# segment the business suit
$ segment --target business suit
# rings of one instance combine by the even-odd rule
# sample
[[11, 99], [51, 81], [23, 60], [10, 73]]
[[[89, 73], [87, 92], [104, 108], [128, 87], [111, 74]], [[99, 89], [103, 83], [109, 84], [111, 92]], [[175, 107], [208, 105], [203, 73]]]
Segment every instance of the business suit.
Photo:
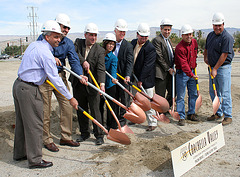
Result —
[[[118, 57], [118, 65], [117, 69], [118, 73], [124, 77], [128, 76], [130, 77], [132, 73], [133, 67], [133, 61], [134, 63], [133, 54], [133, 48], [131, 44], [127, 41], [124, 38], [121, 42], [121, 45], [118, 54], [117, 59]], [[130, 96], [124, 91], [119, 87], [117, 87], [116, 95], [116, 99], [128, 107], [130, 104]], [[122, 108], [120, 108], [120, 111], [118, 108], [116, 115], [118, 115], [118, 118], [121, 125], [122, 126], [126, 124], [126, 119], [122, 117], [126, 112], [127, 111]], [[119, 79], [118, 79], [121, 84], [129, 90], [129, 85], [125, 84], [123, 80]]]
[[[172, 62], [170, 62], [169, 57], [169, 55], [167, 45], [161, 33], [160, 35], [153, 39], [152, 42], [156, 50], [157, 55], [156, 58], [156, 68], [155, 85], [155, 89], [156, 93], [163, 97], [165, 97], [166, 89], [168, 93], [166, 97], [171, 107], [172, 103], [172, 76], [169, 72], [168, 70], [173, 67], [174, 59], [174, 57]], [[169, 41], [171, 47], [173, 52], [173, 57], [174, 55], [174, 53], [171, 42]]]
[[[98, 83], [104, 83], [105, 81], [105, 58], [104, 60], [105, 55], [104, 54], [105, 50], [98, 44], [97, 43], [93, 44], [90, 50], [86, 59], [86, 61], [85, 59], [85, 54], [86, 48], [85, 39], [81, 39], [77, 38], [74, 44], [75, 45], [75, 49], [80, 59], [80, 64], [82, 65], [84, 61], [88, 62], [90, 66], [91, 71]], [[88, 111], [88, 103], [90, 108], [91, 114], [95, 119], [101, 123], [102, 123], [99, 107], [100, 101], [100, 96], [98, 92], [88, 86], [81, 84], [77, 78], [71, 76], [70, 81], [71, 79], [73, 89], [73, 93], [74, 97], [78, 100], [79, 106], [83, 108], [86, 111]], [[79, 111], [77, 112], [78, 116], [78, 120], [80, 128], [81, 136], [89, 136], [90, 133], [89, 128], [89, 119]], [[93, 128], [94, 135], [96, 138], [103, 137], [103, 133], [101, 129], [93, 123], [94, 130]], [[88, 77], [88, 81], [94, 84], [90, 76], [85, 72], [83, 73]]]
[[[136, 76], [138, 80], [138, 81], [142, 82], [142, 85], [143, 87], [149, 95], [151, 97], [153, 97], [153, 93], [155, 84], [155, 65], [156, 55], [156, 51], [154, 47], [150, 42], [148, 39], [143, 46], [141, 48], [138, 54], [137, 55], [134, 65], [133, 71]], [[156, 112], [152, 109], [148, 111], [146, 111], [146, 112], [148, 124], [150, 126], [157, 126], [157, 121], [152, 115], [156, 114], [154, 113]], [[131, 43], [133, 46], [134, 49], [137, 45], [137, 43], [138, 39], [133, 39]], [[132, 77], [131, 80], [134, 80]]]

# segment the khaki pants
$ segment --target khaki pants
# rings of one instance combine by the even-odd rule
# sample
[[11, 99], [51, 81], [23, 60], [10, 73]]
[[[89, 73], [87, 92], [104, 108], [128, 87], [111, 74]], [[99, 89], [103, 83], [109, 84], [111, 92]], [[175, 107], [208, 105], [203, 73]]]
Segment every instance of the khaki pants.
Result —
[[[53, 142], [53, 139], [50, 132], [50, 122], [51, 108], [51, 104], [52, 92], [54, 93], [58, 101], [60, 109], [60, 121], [61, 135], [61, 139], [66, 140], [72, 140], [71, 133], [72, 135], [72, 111], [73, 113], [72, 107], [67, 99], [66, 99], [50, 86], [48, 83], [44, 82], [45, 83], [38, 87], [43, 97], [44, 109], [43, 107], [44, 112], [43, 127], [43, 141], [44, 145], [46, 145]], [[69, 91], [70, 90], [67, 81], [66, 77], [66, 73], [63, 71], [59, 73], [59, 75], [62, 79]]]

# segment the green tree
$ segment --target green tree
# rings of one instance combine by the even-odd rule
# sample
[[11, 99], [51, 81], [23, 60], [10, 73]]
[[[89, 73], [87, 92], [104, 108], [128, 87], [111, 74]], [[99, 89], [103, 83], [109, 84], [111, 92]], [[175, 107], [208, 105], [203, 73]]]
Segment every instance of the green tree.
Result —
[[179, 38], [176, 33], [171, 33], [171, 36], [170, 34], [169, 38], [173, 44], [178, 44], [182, 39], [183, 38]]
[[23, 51], [24, 54], [25, 49], [26, 51], [27, 45], [19, 46], [14, 45], [12, 46], [7, 46], [4, 51], [4, 53], [10, 55], [10, 56], [21, 55]]
[[238, 31], [234, 33], [233, 36], [235, 41], [234, 46], [236, 48], [240, 48], [240, 32]]

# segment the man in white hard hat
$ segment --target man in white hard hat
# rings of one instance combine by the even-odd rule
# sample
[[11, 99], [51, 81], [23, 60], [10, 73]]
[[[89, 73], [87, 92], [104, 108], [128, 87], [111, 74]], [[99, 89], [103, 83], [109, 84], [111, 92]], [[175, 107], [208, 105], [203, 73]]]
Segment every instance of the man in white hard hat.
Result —
[[[172, 23], [169, 19], [165, 18], [161, 21], [160, 28], [161, 32], [159, 36], [155, 37], [152, 41], [157, 53], [156, 62], [156, 66], [155, 87], [155, 92], [161, 96], [164, 97], [166, 96], [167, 101], [168, 101], [170, 106], [172, 106], [172, 75], [174, 71], [174, 66], [173, 68], [174, 62], [174, 51], [170, 39], [169, 41], [169, 37], [171, 33], [172, 27]], [[166, 95], [166, 91], [167, 91], [167, 95]]]
[[[207, 35], [206, 43], [204, 53], [204, 59], [205, 63], [211, 67], [212, 69], [211, 75], [213, 76], [214, 80], [216, 86], [217, 94], [220, 100], [220, 105], [215, 115], [213, 115], [206, 120], [211, 121], [220, 119], [224, 113], [224, 118], [221, 125], [229, 125], [232, 121], [232, 110], [231, 87], [231, 63], [233, 59], [234, 55], [233, 47], [234, 41], [233, 37], [224, 29], [224, 24], [225, 20], [222, 13], [214, 13], [212, 21], [213, 31]], [[211, 98], [213, 101], [215, 97], [211, 81], [211, 77], [209, 77], [209, 89]]]
[[[133, 45], [134, 51], [134, 65], [133, 72], [137, 78], [137, 84], [139, 88], [143, 87], [148, 95], [152, 98], [154, 93], [155, 79], [155, 71], [156, 51], [154, 47], [150, 41], [149, 42], [148, 37], [150, 34], [150, 29], [147, 23], [142, 23], [138, 25], [137, 34], [137, 39], [132, 40], [131, 43]], [[148, 110], [150, 111], [146, 111], [147, 119], [148, 123], [148, 127], [145, 131], [152, 131], [156, 129], [157, 127], [157, 120], [153, 116], [156, 112], [152, 109]]]
[[[98, 83], [99, 83], [101, 90], [105, 92], [105, 51], [100, 45], [96, 43], [97, 39], [98, 29], [97, 25], [93, 23], [90, 23], [86, 25], [84, 33], [85, 39], [77, 38], [74, 43], [76, 51], [80, 59], [80, 62], [84, 70], [84, 75], [88, 77], [89, 82], [94, 84], [91, 78], [88, 73], [90, 70]], [[99, 122], [102, 124], [102, 121], [99, 107], [100, 101], [100, 96], [98, 92], [93, 89], [86, 86], [80, 83], [77, 78], [73, 78], [72, 82], [73, 92], [74, 95], [78, 101], [80, 106], [85, 110], [89, 110], [87, 109], [90, 108], [91, 115]], [[78, 120], [81, 134], [77, 141], [81, 142], [84, 141], [90, 137], [89, 120], [82, 112], [78, 111]], [[104, 143], [103, 136], [104, 138], [103, 132], [97, 125], [93, 124], [93, 132], [96, 139], [96, 145], [101, 145]]]
[[195, 114], [195, 105], [197, 97], [196, 79], [198, 79], [198, 76], [194, 74], [194, 70], [197, 66], [196, 61], [198, 50], [198, 46], [197, 42], [193, 37], [193, 30], [191, 26], [187, 24], [182, 26], [181, 31], [182, 36], [182, 40], [176, 47], [175, 54], [176, 76], [176, 87], [177, 97], [176, 101], [177, 107], [177, 112], [178, 112], [180, 116], [180, 121], [179, 119], [178, 125], [183, 126], [185, 125], [185, 107], [184, 100], [186, 91], [186, 87], [188, 91], [188, 106], [187, 119], [194, 121], [198, 121], [198, 119]]
[[[128, 29], [126, 21], [123, 19], [118, 19], [115, 24], [115, 29], [114, 29], [116, 36], [116, 42], [117, 40], [116, 46], [116, 50], [114, 51], [114, 55], [117, 56], [118, 60], [118, 66], [117, 70], [119, 74], [123, 76], [125, 78], [124, 83], [120, 78], [119, 81], [122, 85], [129, 90], [130, 88], [127, 82], [130, 81], [130, 77], [132, 73], [133, 67], [134, 58], [133, 55], [133, 48], [131, 44], [126, 40], [124, 39], [126, 32]], [[115, 98], [128, 107], [130, 104], [130, 96], [124, 91], [119, 87], [117, 87], [117, 94]], [[120, 108], [116, 114], [122, 127], [126, 124], [126, 119], [122, 116], [126, 113], [126, 109]]]
[[[44, 147], [50, 151], [55, 152], [60, 151], [53, 141], [53, 137], [51, 136], [50, 127], [51, 103], [52, 93], [54, 93], [58, 101], [60, 108], [60, 122], [61, 134], [60, 145], [65, 145], [73, 147], [77, 147], [81, 144], [72, 140], [72, 127], [73, 113], [72, 108], [68, 101], [64, 98], [45, 81], [39, 88], [43, 98], [44, 102], [44, 106], [43, 135], [43, 141]], [[66, 72], [61, 67], [66, 65], [66, 59], [67, 57], [72, 70], [79, 75], [83, 76], [82, 67], [80, 64], [78, 56], [75, 50], [74, 44], [70, 39], [66, 37], [71, 27], [70, 22], [70, 18], [65, 14], [61, 13], [57, 15], [55, 20], [60, 26], [62, 34], [61, 40], [58, 47], [54, 47], [53, 54], [56, 60], [56, 63], [58, 67], [58, 71], [59, 75], [62, 79], [69, 91], [70, 90], [66, 76]], [[84, 76], [81, 82], [86, 84], [86, 77]], [[44, 36], [40, 35], [38, 40], [42, 40]]]
[[61, 37], [61, 30], [59, 25], [56, 21], [50, 20], [45, 22], [42, 29], [44, 39], [41, 41], [37, 41], [30, 44], [26, 50], [18, 71], [18, 77], [14, 83], [13, 88], [13, 93], [16, 115], [16, 121], [13, 156], [14, 160], [19, 161], [28, 159], [29, 168], [44, 168], [52, 166], [52, 162], [47, 162], [42, 159], [42, 146], [43, 124], [43, 100], [40, 92], [39, 87], [45, 80], [47, 76], [53, 84], [68, 100], [70, 104], [77, 110], [78, 102], [72, 96], [59, 76], [54, 57], [52, 53], [54, 47], [58, 47]]

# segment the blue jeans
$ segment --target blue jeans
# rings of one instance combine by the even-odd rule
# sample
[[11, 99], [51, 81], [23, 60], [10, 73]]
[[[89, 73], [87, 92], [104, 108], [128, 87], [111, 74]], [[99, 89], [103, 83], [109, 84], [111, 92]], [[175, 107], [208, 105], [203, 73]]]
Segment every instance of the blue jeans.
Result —
[[177, 107], [177, 111], [179, 114], [181, 119], [185, 119], [185, 108], [184, 99], [186, 91], [186, 87], [187, 87], [188, 93], [188, 110], [187, 114], [195, 114], [195, 106], [196, 100], [198, 96], [197, 95], [196, 81], [192, 78], [188, 77], [182, 70], [177, 70], [176, 77], [176, 89], [177, 97], [176, 101]]
[[[217, 94], [220, 100], [220, 105], [218, 111], [217, 109], [217, 113], [220, 117], [221, 116], [224, 114], [225, 118], [232, 118], [232, 108], [231, 89], [231, 68], [232, 68], [230, 64], [226, 65], [219, 67], [217, 71], [217, 75], [214, 79], [215, 84], [216, 86]], [[209, 88], [210, 96], [212, 100], [213, 101], [215, 97], [211, 80], [210, 76], [209, 78]]]

